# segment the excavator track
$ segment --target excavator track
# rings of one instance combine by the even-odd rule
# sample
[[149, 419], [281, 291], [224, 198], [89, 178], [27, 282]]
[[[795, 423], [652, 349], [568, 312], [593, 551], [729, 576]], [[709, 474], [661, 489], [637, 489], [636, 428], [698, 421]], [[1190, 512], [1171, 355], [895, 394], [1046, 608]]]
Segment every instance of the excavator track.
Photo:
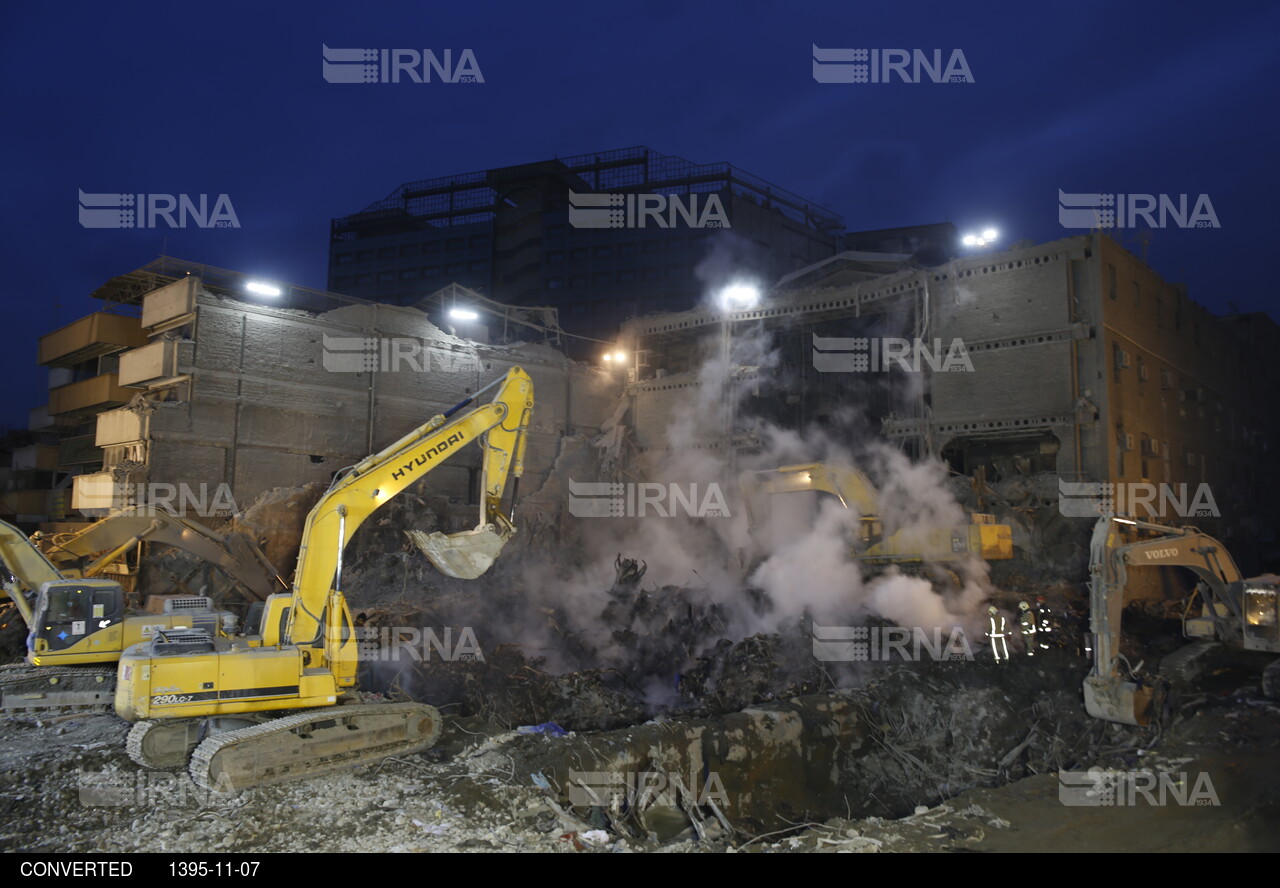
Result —
[[440, 736], [443, 718], [434, 707], [416, 703], [344, 705], [295, 713], [258, 725], [217, 734], [201, 742], [191, 757], [190, 774], [195, 783], [205, 789], [221, 792], [234, 792], [253, 787], [296, 780], [371, 763], [393, 755], [415, 753], [433, 746]]
[[1160, 672], [1171, 681], [1182, 684], [1189, 684], [1199, 676], [1205, 665], [1207, 657], [1221, 645], [1215, 642], [1200, 640], [1186, 645], [1160, 660]]
[[15, 664], [0, 667], [0, 712], [11, 715], [33, 712], [38, 713], [85, 711], [90, 712], [108, 711], [113, 707], [116, 681], [116, 668], [86, 666], [62, 667]]
[[201, 720], [197, 719], [176, 719], [159, 721], [141, 721], [134, 724], [127, 737], [126, 752], [134, 762], [146, 768], [157, 770], [177, 770], [187, 765], [192, 752], [200, 741]]
[[1269, 700], [1280, 700], [1280, 658], [1268, 664], [1264, 669], [1262, 675], [1262, 689], [1265, 698]]

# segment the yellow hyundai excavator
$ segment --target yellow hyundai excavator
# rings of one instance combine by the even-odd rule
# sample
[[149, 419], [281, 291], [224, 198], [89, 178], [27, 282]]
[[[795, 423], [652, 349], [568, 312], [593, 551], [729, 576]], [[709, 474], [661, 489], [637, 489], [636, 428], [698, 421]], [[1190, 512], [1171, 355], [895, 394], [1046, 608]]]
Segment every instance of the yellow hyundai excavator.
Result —
[[[450, 536], [435, 533], [417, 540], [438, 570], [452, 577], [475, 578], [486, 571], [515, 532], [513, 513], [533, 403], [532, 380], [518, 367], [378, 453], [339, 473], [306, 520], [292, 592], [267, 599], [258, 636], [226, 639], [195, 631], [160, 631], [152, 641], [129, 648], [121, 658], [114, 709], [123, 719], [136, 723], [128, 735], [128, 755], [145, 767], [170, 768], [187, 764], [197, 785], [223, 791], [296, 779], [431, 747], [441, 731], [441, 716], [435, 708], [420, 703], [366, 704], [350, 700], [356, 683], [357, 642], [342, 589], [342, 552], [354, 533], [371, 514], [472, 441], [481, 440], [483, 451], [481, 522], [475, 530]], [[460, 415], [481, 393], [497, 387], [493, 401]], [[510, 514], [501, 510], [508, 476], [513, 476]]]
[[[1093, 717], [1133, 725], [1150, 723], [1157, 684], [1140, 674], [1141, 666], [1129, 665], [1118, 649], [1129, 567], [1182, 567], [1191, 571], [1200, 580], [1183, 619], [1183, 635], [1196, 641], [1164, 658], [1159, 668], [1167, 679], [1189, 677], [1196, 662], [1218, 642], [1239, 649], [1280, 654], [1280, 629], [1277, 606], [1280, 576], [1270, 574], [1243, 580], [1231, 555], [1220, 542], [1192, 527], [1173, 527], [1106, 515], [1096, 522], [1091, 541], [1090, 564], [1091, 630], [1095, 637], [1093, 666], [1083, 685], [1086, 709]], [[1263, 690], [1268, 698], [1280, 698], [1280, 660], [1273, 660], [1263, 671]]]
[[743, 472], [738, 481], [752, 528], [759, 524], [764, 513], [763, 494], [817, 491], [835, 495], [842, 505], [858, 512], [860, 533], [852, 555], [860, 561], [872, 563], [961, 562], [972, 555], [985, 560], [1005, 560], [1013, 558], [1012, 531], [1009, 525], [996, 524], [992, 515], [972, 513], [970, 524], [948, 528], [919, 531], [904, 529], [885, 535], [878, 492], [864, 473], [850, 466], [822, 463], [784, 466], [774, 470]]

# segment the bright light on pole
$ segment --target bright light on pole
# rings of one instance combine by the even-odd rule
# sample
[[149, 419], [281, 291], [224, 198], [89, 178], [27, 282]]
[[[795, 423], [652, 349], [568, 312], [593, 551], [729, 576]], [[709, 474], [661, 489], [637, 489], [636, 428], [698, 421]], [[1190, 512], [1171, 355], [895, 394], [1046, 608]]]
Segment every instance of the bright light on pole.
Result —
[[245, 289], [250, 292], [260, 295], [271, 297], [276, 297], [280, 296], [282, 292], [280, 288], [269, 284], [255, 281], [250, 281], [245, 284]]
[[962, 244], [967, 247], [982, 247], [994, 244], [1000, 235], [996, 228], [987, 227], [979, 234], [966, 234], [962, 239]]
[[749, 283], [734, 283], [726, 286], [719, 292], [718, 299], [721, 308], [725, 311], [745, 311], [754, 308], [760, 302], [761, 292], [757, 285]]
[[460, 308], [452, 308], [449, 312], [449, 318], [460, 321], [476, 321], [479, 317], [477, 312], [471, 310]]

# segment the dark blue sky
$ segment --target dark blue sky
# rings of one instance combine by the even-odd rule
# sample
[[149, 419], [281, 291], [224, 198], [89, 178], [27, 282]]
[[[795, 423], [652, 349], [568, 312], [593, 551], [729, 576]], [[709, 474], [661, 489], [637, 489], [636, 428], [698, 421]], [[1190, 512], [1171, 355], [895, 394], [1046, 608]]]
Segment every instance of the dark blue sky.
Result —
[[[641, 144], [697, 162], [725, 161], [838, 211], [852, 230], [953, 220], [959, 227], [996, 224], [1009, 240], [1047, 241], [1070, 234], [1057, 223], [1057, 191], [1209, 194], [1222, 228], [1153, 231], [1148, 260], [1166, 279], [1188, 283], [1192, 297], [1216, 310], [1275, 310], [1275, 288], [1261, 266], [1275, 239], [1280, 79], [1280, 5], [1272, 3], [685, 3], [659, 0], [629, 3], [430, 3], [6, 4], [0, 15], [0, 69], [5, 87], [4, 307], [9, 346], [0, 351], [4, 380], [3, 423], [25, 425], [26, 409], [43, 403], [44, 372], [35, 366], [36, 337], [95, 309], [91, 289], [168, 251], [171, 255], [324, 288], [329, 219], [359, 210], [409, 180]], [[86, 230], [77, 219], [77, 191], [229, 195], [242, 227], [237, 230]], [[330, 85], [320, 76], [321, 46], [474, 50], [484, 84]], [[974, 84], [821, 84], [811, 73], [813, 46], [963, 50]]]

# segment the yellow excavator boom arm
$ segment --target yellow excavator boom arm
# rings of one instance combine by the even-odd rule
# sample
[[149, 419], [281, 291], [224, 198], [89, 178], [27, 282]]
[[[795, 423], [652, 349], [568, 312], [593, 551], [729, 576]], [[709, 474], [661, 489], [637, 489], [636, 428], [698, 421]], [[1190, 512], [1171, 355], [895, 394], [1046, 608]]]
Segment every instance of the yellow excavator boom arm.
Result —
[[[302, 537], [286, 642], [307, 645], [319, 638], [327, 599], [339, 578], [343, 550], [358, 528], [372, 513], [467, 444], [484, 436], [481, 525], [467, 537], [468, 545], [498, 549], [516, 530], [510, 519], [500, 511], [507, 478], [522, 474], [525, 442], [533, 404], [532, 382], [525, 371], [513, 366], [506, 376], [412, 431], [394, 443], [338, 475], [308, 517]], [[499, 387], [491, 403], [459, 416], [455, 415], [490, 387]], [[436, 561], [436, 566], [449, 574], [449, 565]]]

